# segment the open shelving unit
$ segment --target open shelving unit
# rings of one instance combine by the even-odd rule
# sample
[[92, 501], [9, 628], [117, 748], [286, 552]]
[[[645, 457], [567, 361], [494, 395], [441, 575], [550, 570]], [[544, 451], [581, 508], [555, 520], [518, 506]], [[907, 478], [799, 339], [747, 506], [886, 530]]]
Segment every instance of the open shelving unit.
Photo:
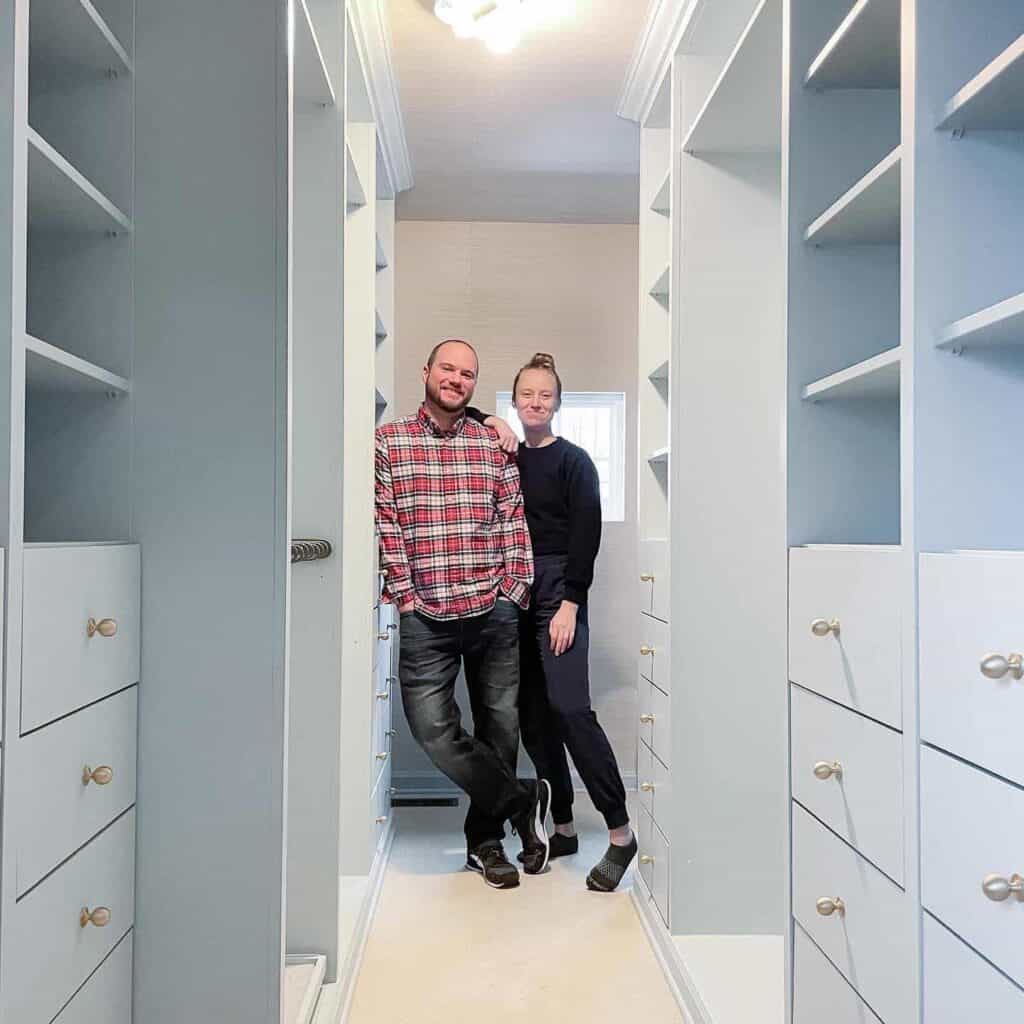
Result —
[[651, 203], [650, 208], [651, 211], [665, 217], [671, 217], [671, 170], [666, 174]]
[[813, 89], [898, 89], [900, 84], [900, 0], [857, 0], [847, 16], [811, 64], [805, 78], [805, 85]]
[[654, 382], [668, 382], [670, 372], [669, 365], [669, 361], [665, 360], [651, 371], [648, 375], [648, 379]]
[[656, 450], [649, 455], [647, 461], [652, 466], [667, 466], [670, 454], [670, 448], [667, 446]]
[[901, 149], [897, 147], [809, 225], [805, 234], [806, 241], [813, 245], [893, 244], [900, 240], [900, 189]]
[[650, 289], [649, 295], [667, 310], [670, 308], [671, 274], [671, 267], [666, 267], [660, 274]]
[[803, 391], [803, 399], [811, 401], [819, 401], [845, 399], [899, 399], [901, 350], [897, 347], [832, 374], [805, 387]]
[[132, 390], [130, 381], [37, 338], [25, 335], [26, 359], [26, 383], [30, 391], [127, 396]]
[[350, 142], [346, 138], [346, 201], [348, 212], [350, 213], [365, 206], [367, 202], [367, 197], [355, 159], [354, 159]]
[[778, 152], [781, 146], [781, 93], [777, 90], [758, 88], [757, 84], [776, 74], [781, 55], [782, 0], [761, 0], [682, 143], [682, 150], [689, 154], [743, 152]]
[[937, 346], [948, 349], [970, 346], [991, 346], [1024, 345], [1024, 292], [952, 323], [941, 332]]
[[1024, 35], [1021, 35], [946, 103], [939, 125], [941, 129], [1024, 130]]
[[55, 66], [102, 72], [112, 69], [133, 74], [133, 61], [103, 16], [89, 0], [39, 0], [30, 6], [30, 34], [33, 62], [42, 62]]
[[375, 267], [377, 271], [385, 270], [388, 266], [388, 260], [384, 248], [383, 243], [378, 232], [376, 239], [376, 246]]
[[375, 311], [375, 318], [376, 323], [375, 328], [375, 338], [378, 346], [388, 338], [388, 331], [382, 319], [379, 311]]
[[295, 0], [294, 87], [297, 100], [325, 106], [334, 106], [336, 102], [335, 90], [313, 19], [306, 0]]

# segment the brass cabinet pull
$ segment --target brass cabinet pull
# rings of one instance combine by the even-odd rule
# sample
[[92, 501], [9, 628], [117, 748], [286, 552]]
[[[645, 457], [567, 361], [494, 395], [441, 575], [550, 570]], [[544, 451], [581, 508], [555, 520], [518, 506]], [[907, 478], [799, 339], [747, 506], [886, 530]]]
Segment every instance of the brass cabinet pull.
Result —
[[655, 575], [652, 573], [641, 573], [640, 578], [641, 582], [655, 582]]
[[385, 641], [389, 639], [389, 633], [385, 631], [385, 632], [376, 634], [379, 641]]
[[644, 854], [640, 856], [639, 860], [641, 864], [652, 864], [655, 862], [655, 858], [651, 855]]
[[839, 620], [835, 618], [828, 620], [819, 618], [814, 620], [811, 624], [811, 631], [814, 636], [819, 637], [826, 637], [833, 633], [838, 638], [841, 629]]
[[375, 818], [375, 823], [379, 825], [387, 822], [387, 816], [379, 816]]
[[90, 782], [94, 783], [99, 786], [106, 786], [112, 781], [113, 773], [111, 766], [101, 765], [94, 769], [87, 765], [83, 766], [82, 781], [83, 786], [88, 786]]
[[1012, 894], [1019, 901], [1024, 901], [1024, 878], [1019, 874], [1014, 873], [1009, 879], [996, 874], [990, 874], [983, 880], [982, 889], [986, 897], [995, 902], [1005, 902]]
[[840, 778], [843, 771], [841, 763], [837, 761], [819, 761], [814, 766], [813, 771], [816, 778], [822, 781], [825, 781], [833, 777]]
[[650, 656], [655, 654], [655, 648], [652, 646], [642, 645], [639, 650], [640, 656]]
[[1024, 678], [1024, 656], [1018, 653], [1011, 653], [1007, 657], [997, 654], [987, 654], [980, 664], [980, 669], [983, 675], [990, 679], [997, 680], [1001, 679], [1008, 675], [1017, 680]]
[[385, 701], [389, 699], [390, 695], [389, 691], [384, 691], [376, 693], [376, 697], [378, 700]]
[[89, 617], [87, 624], [87, 635], [90, 639], [98, 634], [102, 637], [107, 638], [112, 638], [117, 634], [118, 626], [116, 620], [109, 618], [103, 618], [99, 620]]
[[377, 760], [386, 761], [389, 755], [387, 752], [380, 752], [375, 755]]
[[654, 714], [642, 714], [640, 717], [640, 722], [645, 724], [649, 724], [654, 722], [655, 718]]
[[655, 789], [655, 785], [650, 782], [642, 782], [640, 786], [641, 791], [646, 792], [653, 792]]
[[111, 912], [109, 908], [103, 907], [97, 907], [90, 911], [89, 907], [81, 907], [79, 922], [82, 929], [86, 928], [90, 924], [99, 928], [105, 927], [110, 923], [111, 917]]
[[396, 730], [390, 729], [384, 734], [389, 738], [394, 738], [397, 734]]
[[830, 898], [824, 897], [817, 900], [816, 905], [816, 910], [819, 915], [827, 917], [835, 914], [845, 916], [846, 906], [843, 900], [838, 897]]

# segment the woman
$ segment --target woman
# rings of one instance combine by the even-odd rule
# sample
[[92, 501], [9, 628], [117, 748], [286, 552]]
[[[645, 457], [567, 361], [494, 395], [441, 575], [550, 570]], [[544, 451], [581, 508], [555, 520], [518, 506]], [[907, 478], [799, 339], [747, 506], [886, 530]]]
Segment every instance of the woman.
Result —
[[[552, 421], [561, 404], [562, 387], [552, 356], [540, 352], [516, 375], [512, 398], [524, 430], [526, 444], [518, 446], [518, 460], [526, 515], [534, 551], [535, 575], [529, 610], [520, 614], [520, 719], [523, 742], [541, 778], [550, 779], [552, 790], [551, 810], [556, 830], [550, 841], [550, 859], [579, 852], [573, 817], [573, 788], [566, 747], [596, 808], [604, 816], [609, 832], [609, 849], [587, 877], [588, 889], [609, 892], [617, 887], [638, 850], [629, 822], [625, 789], [611, 746], [591, 707], [589, 688], [589, 635], [587, 599], [600, 542], [602, 517], [598, 473], [586, 451], [551, 432]], [[508, 423], [470, 408], [466, 413], [496, 430], [503, 448], [514, 452], [518, 442]]]

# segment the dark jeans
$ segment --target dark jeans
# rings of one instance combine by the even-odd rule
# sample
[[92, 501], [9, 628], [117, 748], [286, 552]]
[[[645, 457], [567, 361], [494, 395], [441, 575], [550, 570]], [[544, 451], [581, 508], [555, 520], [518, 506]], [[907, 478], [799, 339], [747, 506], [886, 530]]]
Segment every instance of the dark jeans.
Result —
[[535, 556], [535, 578], [529, 610], [520, 614], [521, 669], [520, 714], [523, 743], [536, 768], [537, 775], [550, 781], [552, 792], [551, 810], [555, 825], [572, 822], [573, 788], [566, 752], [567, 748], [596, 809], [602, 814], [609, 829], [620, 828], [629, 822], [625, 789], [612, 748], [590, 704], [589, 677], [589, 624], [585, 603], [578, 608], [575, 638], [572, 647], [557, 658], [550, 649], [549, 625], [564, 596], [565, 556]]
[[[464, 826], [469, 848], [484, 841], [504, 838], [504, 822], [525, 812], [530, 804], [530, 789], [515, 776], [519, 737], [518, 693], [519, 687], [518, 607], [507, 600], [498, 600], [490, 613], [461, 620], [436, 621], [414, 612], [401, 615], [399, 674], [404, 710], [413, 735], [437, 768], [469, 795], [471, 802]], [[460, 665], [464, 666], [474, 725], [473, 736], [464, 731], [454, 691]]]

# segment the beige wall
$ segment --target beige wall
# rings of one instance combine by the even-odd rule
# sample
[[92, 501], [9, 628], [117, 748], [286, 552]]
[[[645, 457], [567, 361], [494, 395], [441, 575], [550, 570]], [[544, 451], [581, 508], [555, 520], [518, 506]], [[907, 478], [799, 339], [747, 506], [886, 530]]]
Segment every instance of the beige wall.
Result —
[[[599, 225], [507, 224], [401, 221], [396, 226], [396, 416], [414, 412], [422, 398], [420, 370], [432, 345], [449, 336], [470, 340], [479, 351], [481, 367], [474, 405], [493, 410], [497, 390], [510, 390], [515, 372], [536, 350], [554, 355], [566, 390], [625, 391], [627, 398], [627, 435], [626, 523], [606, 523], [591, 599], [591, 678], [594, 707], [612, 742], [628, 785], [634, 781], [636, 760], [636, 666], [635, 647], [636, 541], [637, 245], [637, 226]], [[396, 708], [395, 785], [404, 791], [447, 787], [412, 740], [401, 712]], [[465, 718], [469, 704], [460, 699]]]

